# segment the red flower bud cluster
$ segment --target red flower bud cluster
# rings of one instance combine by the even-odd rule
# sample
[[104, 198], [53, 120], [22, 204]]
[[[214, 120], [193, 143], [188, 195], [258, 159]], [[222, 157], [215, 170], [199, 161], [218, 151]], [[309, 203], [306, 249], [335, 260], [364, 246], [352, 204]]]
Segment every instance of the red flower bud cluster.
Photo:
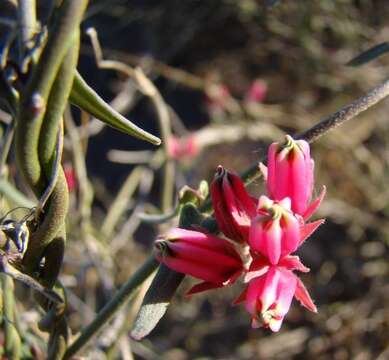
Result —
[[246, 308], [251, 315], [253, 327], [263, 326], [278, 331], [294, 297], [304, 306], [311, 311], [316, 312], [316, 307], [300, 279], [296, 276], [295, 271], [306, 272], [310, 270], [302, 264], [298, 256], [292, 255], [305, 240], [309, 236], [323, 223], [323, 219], [308, 223], [308, 219], [315, 211], [325, 195], [325, 187], [317, 199], [311, 202], [314, 182], [314, 164], [310, 154], [309, 144], [303, 140], [296, 141], [287, 135], [285, 144], [272, 143], [268, 153], [268, 168], [261, 163], [261, 170], [265, 178], [268, 195], [261, 195], [257, 201], [247, 193], [241, 178], [219, 166], [211, 187], [212, 203], [216, 220], [224, 238], [198, 231], [179, 229], [171, 229], [168, 233], [157, 240], [158, 260], [174, 270], [193, 276], [204, 281], [192, 288], [189, 293], [194, 293], [231, 284], [243, 273], [246, 287], [235, 303], [245, 302]]

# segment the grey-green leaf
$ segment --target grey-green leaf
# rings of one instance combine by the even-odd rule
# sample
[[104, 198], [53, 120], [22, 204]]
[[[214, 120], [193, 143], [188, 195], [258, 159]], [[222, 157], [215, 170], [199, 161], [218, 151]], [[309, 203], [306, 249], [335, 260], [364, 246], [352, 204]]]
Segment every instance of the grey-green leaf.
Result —
[[108, 125], [118, 130], [127, 134], [149, 142], [155, 145], [159, 145], [161, 141], [159, 138], [145, 131], [127, 119], [115, 110], [98, 95], [85, 81], [78, 72], [76, 72], [70, 97], [70, 102], [94, 116]]
[[166, 312], [171, 300], [185, 276], [184, 274], [178, 273], [170, 269], [164, 265], [160, 265], [157, 273], [152, 283], [145, 296], [138, 314], [133, 328], [130, 335], [136, 340], [140, 340], [149, 334], [159, 322]]

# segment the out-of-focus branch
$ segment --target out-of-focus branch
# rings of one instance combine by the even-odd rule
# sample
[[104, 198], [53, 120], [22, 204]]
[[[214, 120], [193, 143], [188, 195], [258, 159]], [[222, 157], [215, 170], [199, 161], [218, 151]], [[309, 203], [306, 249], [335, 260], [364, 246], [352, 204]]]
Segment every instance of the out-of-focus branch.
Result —
[[156, 111], [159, 124], [162, 142], [162, 147], [164, 151], [166, 162], [163, 169], [163, 177], [161, 193], [161, 203], [162, 213], [171, 210], [173, 201], [174, 189], [174, 175], [175, 169], [174, 164], [171, 160], [169, 155], [168, 146], [171, 135], [171, 131], [170, 116], [168, 107], [162, 97], [158, 90], [152, 82], [145, 74], [140, 67], [135, 68], [135, 69], [120, 61], [108, 60], [104, 60], [101, 47], [99, 43], [96, 30], [91, 27], [87, 32], [91, 39], [92, 44], [96, 61], [100, 68], [113, 69], [123, 73], [134, 80], [136, 85], [142, 94], [149, 97]]
[[120, 307], [126, 302], [127, 302], [134, 292], [154, 271], [158, 267], [158, 263], [152, 255], [145, 262], [127, 282], [115, 295], [111, 300], [99, 313], [92, 323], [91, 323], [83, 330], [81, 334], [67, 350], [63, 359], [69, 359], [85, 345], [102, 327], [105, 324], [109, 321]]

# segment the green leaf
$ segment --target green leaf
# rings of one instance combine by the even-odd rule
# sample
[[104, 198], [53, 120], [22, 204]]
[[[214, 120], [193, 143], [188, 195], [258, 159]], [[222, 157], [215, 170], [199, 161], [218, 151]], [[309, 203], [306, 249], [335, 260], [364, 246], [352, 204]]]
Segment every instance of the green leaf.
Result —
[[348, 62], [346, 65], [356, 67], [367, 63], [375, 59], [388, 52], [389, 52], [389, 45], [388, 41], [383, 43], [379, 44], [370, 48]]
[[149, 334], [155, 327], [166, 312], [171, 300], [179, 286], [184, 279], [185, 275], [174, 271], [162, 264], [159, 268], [157, 273], [152, 283], [145, 296], [131, 332], [131, 336], [136, 340], [140, 340]]
[[[140, 309], [135, 320], [134, 326], [131, 332], [131, 336], [136, 340], [140, 340], [149, 334], [157, 325], [166, 312], [172, 298], [185, 277], [184, 274], [173, 271], [164, 265], [160, 265], [157, 273], [145, 295]], [[200, 224], [202, 218], [196, 207], [191, 204], [188, 204], [183, 206], [180, 216], [179, 227], [189, 229], [195, 224]]]
[[162, 142], [159, 138], [145, 131], [127, 119], [115, 110], [98, 95], [85, 81], [78, 72], [76, 72], [70, 97], [70, 102], [112, 127], [127, 134], [149, 142], [155, 145], [159, 145]]

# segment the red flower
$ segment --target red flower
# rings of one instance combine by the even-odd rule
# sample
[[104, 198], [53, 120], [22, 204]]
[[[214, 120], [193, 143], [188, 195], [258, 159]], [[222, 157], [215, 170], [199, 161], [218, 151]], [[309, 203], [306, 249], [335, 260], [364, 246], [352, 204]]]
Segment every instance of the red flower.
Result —
[[221, 231], [229, 238], [237, 242], [243, 243], [248, 241], [249, 230], [252, 219], [256, 214], [254, 201], [245, 190], [244, 185], [240, 178], [235, 174], [229, 172], [219, 165], [211, 186], [211, 196], [215, 217]]
[[155, 244], [157, 251], [157, 260], [174, 270], [194, 277], [205, 281], [191, 289], [190, 293], [193, 293], [223, 286], [233, 283], [243, 271], [243, 265], [240, 257], [232, 244], [225, 240], [215, 236], [197, 231], [187, 230], [179, 228], [173, 228], [164, 235], [159, 237]]

